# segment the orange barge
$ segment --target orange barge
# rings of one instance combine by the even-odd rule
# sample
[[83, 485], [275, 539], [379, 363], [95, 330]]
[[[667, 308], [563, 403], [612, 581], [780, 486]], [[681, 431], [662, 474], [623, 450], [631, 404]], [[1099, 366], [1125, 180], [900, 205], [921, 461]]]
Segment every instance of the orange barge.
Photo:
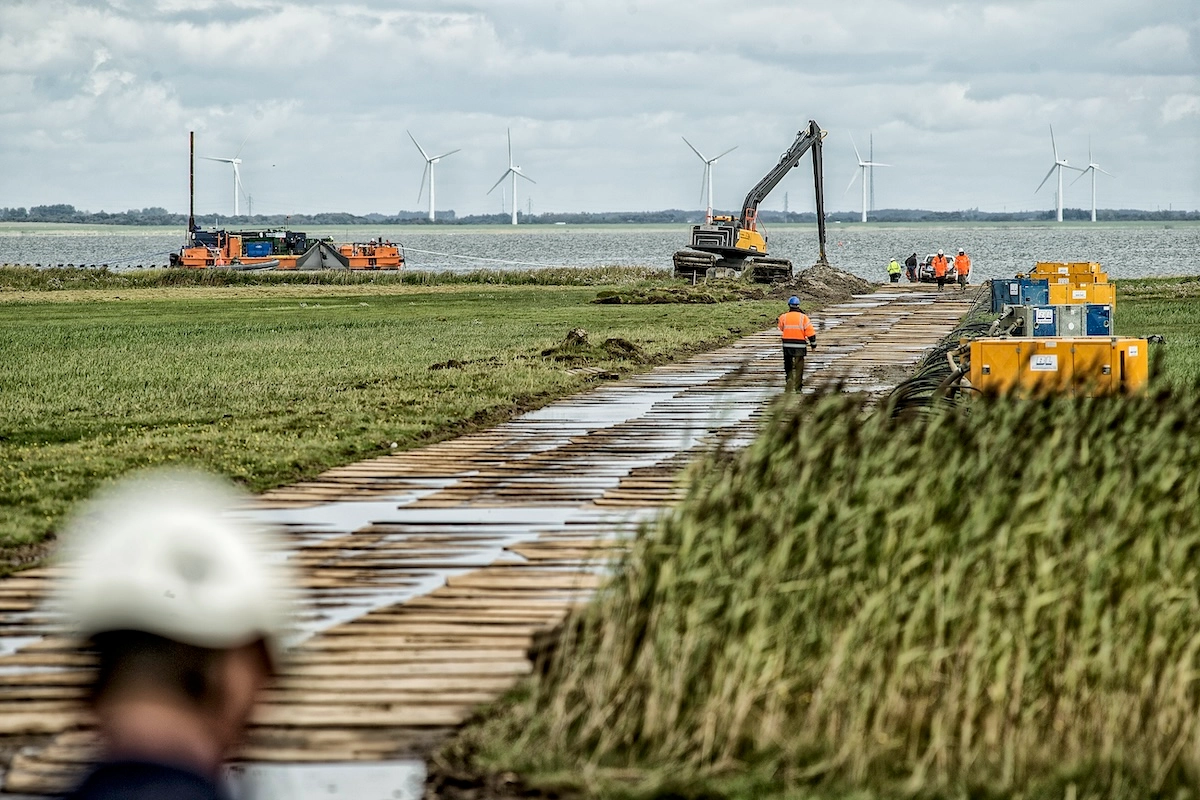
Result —
[[311, 239], [302, 232], [285, 230], [234, 231], [194, 229], [189, 232], [188, 241], [180, 251], [170, 255], [171, 266], [190, 268], [222, 268], [246, 270], [272, 269], [287, 270], [349, 269], [354, 270], [398, 270], [404, 267], [404, 249], [398, 244], [382, 239], [336, 245], [330, 239]]

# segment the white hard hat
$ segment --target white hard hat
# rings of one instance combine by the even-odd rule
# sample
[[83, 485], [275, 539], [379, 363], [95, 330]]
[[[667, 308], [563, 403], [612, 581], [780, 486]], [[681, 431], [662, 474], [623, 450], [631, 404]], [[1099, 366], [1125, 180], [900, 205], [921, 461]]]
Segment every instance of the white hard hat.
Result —
[[290, 618], [292, 596], [282, 555], [275, 551], [269, 532], [232, 513], [245, 499], [228, 484], [199, 472], [177, 470], [138, 475], [95, 497], [78, 512], [65, 531], [63, 557], [68, 573], [60, 585], [55, 604], [80, 636], [118, 630], [135, 630], [204, 648], [229, 649], [264, 639], [274, 660], [278, 660]]
[[939, 249], [938, 254], [939, 255], [944, 255], [943, 250]]
[[959, 254], [964, 254], [965, 252], [965, 250], [961, 248], [959, 248], [958, 251]]

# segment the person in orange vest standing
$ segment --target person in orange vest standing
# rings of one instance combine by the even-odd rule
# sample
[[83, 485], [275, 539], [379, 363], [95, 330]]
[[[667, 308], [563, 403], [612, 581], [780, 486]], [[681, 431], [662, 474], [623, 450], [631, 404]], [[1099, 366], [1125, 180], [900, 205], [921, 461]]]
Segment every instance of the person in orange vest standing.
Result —
[[800, 310], [800, 300], [796, 295], [788, 299], [788, 311], [778, 317], [778, 328], [781, 334], [784, 360], [785, 375], [788, 386], [798, 391], [802, 387], [804, 370], [804, 360], [808, 349], [816, 350], [816, 331], [809, 317]]
[[960, 291], [964, 291], [968, 283], [971, 261], [962, 248], [960, 248], [957, 255], [954, 260], [957, 278], [957, 282], [960, 288]]
[[933, 272], [936, 279], [939, 292], [944, 288], [948, 269], [948, 261], [943, 252], [940, 248], [937, 254], [932, 261]]

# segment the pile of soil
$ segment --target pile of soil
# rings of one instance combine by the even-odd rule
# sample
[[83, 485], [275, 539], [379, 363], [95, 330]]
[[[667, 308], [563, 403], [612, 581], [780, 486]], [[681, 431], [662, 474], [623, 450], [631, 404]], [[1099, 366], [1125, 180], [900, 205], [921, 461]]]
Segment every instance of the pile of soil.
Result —
[[621, 337], [606, 338], [602, 345], [596, 346], [590, 342], [588, 332], [581, 328], [573, 328], [560, 344], [540, 351], [542, 356], [556, 361], [570, 363], [589, 362], [607, 357], [640, 363], [645, 360], [645, 354], [639, 346]]
[[857, 294], [871, 293], [876, 288], [876, 284], [830, 265], [816, 265], [800, 272], [789, 282], [778, 284], [772, 287], [772, 296], [783, 299], [793, 295], [799, 296], [803, 303], [810, 302], [822, 305], [847, 301]]
[[767, 298], [767, 292], [764, 286], [731, 280], [714, 280], [692, 287], [673, 287], [667, 286], [631, 289], [622, 291], [604, 290], [591, 302], [599, 304], [710, 304]]

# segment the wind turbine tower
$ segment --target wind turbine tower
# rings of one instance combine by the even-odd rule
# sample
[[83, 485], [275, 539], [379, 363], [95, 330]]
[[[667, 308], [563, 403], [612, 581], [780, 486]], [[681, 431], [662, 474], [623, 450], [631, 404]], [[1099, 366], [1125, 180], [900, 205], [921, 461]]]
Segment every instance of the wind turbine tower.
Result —
[[429, 182], [429, 221], [435, 221], [435, 165], [442, 159], [461, 150], [457, 149], [438, 155], [430, 157], [417, 141], [410, 131], [406, 131], [416, 146], [425, 161], [425, 167], [422, 177], [421, 187], [418, 196], [418, 204], [424, 191], [426, 176]]
[[[874, 188], [874, 176], [873, 172], [874, 166], [869, 169], [870, 189], [870, 197], [869, 208], [872, 213], [876, 210], [876, 206]], [[873, 163], [873, 133], [869, 133], [869, 151], [868, 160]]]
[[1100, 172], [1115, 178], [1115, 176], [1101, 168], [1098, 164], [1093, 161], [1090, 137], [1088, 153], [1089, 163], [1087, 167], [1081, 171], [1081, 175], [1076, 178], [1071, 185], [1077, 182], [1090, 172], [1091, 174], [1091, 220], [1094, 224], [1097, 220], [1096, 211], [1096, 172]]
[[868, 183], [870, 179], [870, 171], [875, 167], [888, 167], [892, 165], [869, 160], [863, 161], [851, 135], [851, 142], [856, 156], [858, 168], [847, 187], [846, 192], [852, 188], [854, 181], [861, 178], [862, 188], [862, 201], [861, 222], [867, 222], [868, 204]]
[[509, 164], [508, 168], [488, 192], [488, 195], [503, 182], [506, 178], [511, 177], [512, 205], [511, 225], [518, 225], [516, 194], [516, 178], [520, 177], [533, 183], [537, 182], [524, 174], [519, 166], [514, 163], [512, 154], [511, 129], [508, 129], [508, 148]]
[[222, 163], [227, 163], [232, 165], [234, 180], [233, 190], [234, 204], [233, 216], [240, 216], [240, 212], [239, 197], [243, 190], [240, 175], [240, 166], [242, 162], [239, 156], [243, 147], [244, 149], [245, 140], [235, 155], [231, 158], [201, 156], [205, 159]]
[[1050, 131], [1054, 156], [1054, 163], [1035, 192], [1039, 191], [1049, 178], [1057, 171], [1057, 192], [1056, 201], [1057, 213], [1056, 220], [1061, 223], [1063, 219], [1063, 179], [1062, 172], [1063, 168], [1084, 172], [1080, 168], [1069, 165], [1067, 161], [1059, 156], [1056, 145], [1051, 124]]
[[713, 217], [713, 196], [712, 179], [713, 165], [721, 158], [736, 149], [737, 145], [710, 159], [705, 157], [701, 152], [684, 137], [681, 137], [689, 147], [705, 164], [702, 181], [702, 193], [701, 197], [702, 203], [707, 195], [706, 216], [706, 224], [711, 224]]

